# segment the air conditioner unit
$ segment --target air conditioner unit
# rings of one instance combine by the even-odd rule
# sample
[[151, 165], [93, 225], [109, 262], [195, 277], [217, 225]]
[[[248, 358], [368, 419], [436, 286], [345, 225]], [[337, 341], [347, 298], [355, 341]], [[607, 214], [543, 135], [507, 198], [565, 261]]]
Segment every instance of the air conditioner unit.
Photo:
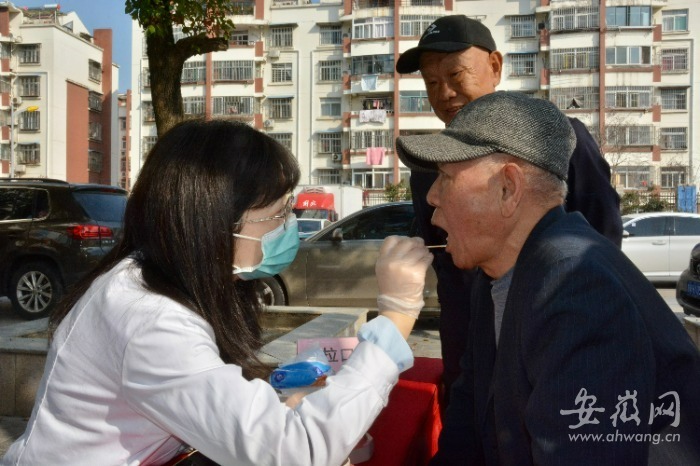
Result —
[[332, 154], [331, 158], [333, 162], [341, 162], [342, 160], [342, 154], [338, 153], [333, 153], [335, 154]]
[[280, 56], [280, 50], [276, 49], [272, 49], [268, 51], [268, 57], [271, 58], [279, 58]]
[[18, 106], [22, 104], [23, 100], [22, 101], [22, 97], [13, 97], [12, 99], [12, 103], [14, 106]]
[[267, 128], [272, 128], [274, 125], [274, 120], [268, 119], [264, 121], [264, 127]]
[[25, 173], [26, 171], [26, 165], [22, 164], [16, 164], [14, 168], [15, 173]]

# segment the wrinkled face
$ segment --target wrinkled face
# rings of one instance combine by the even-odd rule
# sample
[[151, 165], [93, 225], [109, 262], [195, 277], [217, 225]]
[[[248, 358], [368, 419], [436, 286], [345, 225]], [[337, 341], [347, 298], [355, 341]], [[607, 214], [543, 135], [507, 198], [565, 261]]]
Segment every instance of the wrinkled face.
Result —
[[500, 255], [505, 224], [500, 207], [500, 199], [503, 192], [500, 173], [503, 164], [492, 163], [488, 156], [464, 162], [439, 164], [439, 175], [427, 194], [427, 200], [435, 209], [431, 222], [446, 231], [448, 235], [446, 251], [451, 254], [456, 267], [466, 269], [481, 266], [488, 274], [490, 265]]
[[463, 106], [481, 96], [494, 92], [496, 87], [500, 82], [502, 58], [499, 52], [489, 52], [478, 47], [472, 47], [468, 49], [452, 53], [428, 52], [422, 53], [420, 59], [420, 69], [424, 80], [430, 103], [436, 114], [445, 124], [449, 123]]

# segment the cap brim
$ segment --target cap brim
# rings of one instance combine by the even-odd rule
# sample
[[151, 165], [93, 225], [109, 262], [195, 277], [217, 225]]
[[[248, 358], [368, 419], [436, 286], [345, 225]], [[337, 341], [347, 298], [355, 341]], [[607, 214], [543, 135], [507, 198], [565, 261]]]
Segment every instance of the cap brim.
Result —
[[480, 145], [472, 145], [457, 140], [446, 134], [449, 130], [439, 133], [427, 135], [405, 136], [397, 138], [396, 145], [399, 158], [409, 169], [423, 171], [436, 171], [438, 163], [453, 163], [476, 159], [499, 151], [495, 147]]
[[437, 42], [419, 46], [418, 46], [408, 50], [401, 55], [396, 64], [396, 71], [401, 74], [406, 74], [416, 72], [420, 67], [420, 57], [422, 53], [427, 51], [448, 53], [460, 51], [470, 48], [473, 44], [458, 42]]

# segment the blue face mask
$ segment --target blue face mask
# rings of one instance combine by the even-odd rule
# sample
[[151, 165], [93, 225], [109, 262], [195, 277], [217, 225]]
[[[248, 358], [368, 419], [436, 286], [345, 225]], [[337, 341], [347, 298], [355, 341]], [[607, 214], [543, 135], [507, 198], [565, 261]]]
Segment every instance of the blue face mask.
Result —
[[244, 280], [251, 280], [266, 277], [270, 277], [276, 275], [289, 266], [293, 261], [297, 253], [299, 246], [299, 239], [296, 215], [290, 214], [282, 225], [267, 233], [260, 238], [252, 237], [233, 233], [234, 237], [258, 241], [260, 241], [263, 255], [262, 261], [256, 265], [242, 268], [235, 265], [233, 267], [233, 274], [238, 276]]

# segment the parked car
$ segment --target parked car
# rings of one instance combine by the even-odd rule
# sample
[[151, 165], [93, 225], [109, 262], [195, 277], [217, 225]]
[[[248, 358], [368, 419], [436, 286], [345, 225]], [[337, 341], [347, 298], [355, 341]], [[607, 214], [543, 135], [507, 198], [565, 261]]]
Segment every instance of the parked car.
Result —
[[123, 218], [128, 192], [118, 187], [93, 184], [77, 184], [51, 179], [22, 179], [0, 179], [0, 295], [8, 296], [16, 312], [29, 320], [47, 316], [62, 296], [66, 289], [94, 267], [98, 262], [115, 244], [121, 234]]
[[313, 235], [327, 226], [331, 223], [328, 219], [310, 218], [299, 218], [297, 221], [298, 224], [299, 236], [300, 239], [305, 239]]
[[690, 258], [688, 266], [682, 273], [676, 287], [676, 299], [686, 314], [691, 315], [700, 316], [700, 244], [697, 244], [692, 250], [689, 257]]
[[622, 217], [623, 231], [622, 250], [643, 273], [653, 282], [677, 282], [687, 265], [691, 251], [696, 244], [700, 242], [700, 215], [688, 213], [670, 212], [653, 212], [651, 213], [630, 214]]
[[[302, 242], [298, 253], [292, 265], [276, 277], [260, 279], [262, 300], [269, 305], [361, 307], [375, 308], [378, 291], [375, 275], [375, 264], [383, 238], [392, 235], [416, 236], [416, 225], [412, 202], [399, 202], [378, 205], [364, 209], [334, 223]], [[428, 271], [425, 289], [426, 308], [436, 310], [438, 306], [436, 287], [437, 280], [434, 271], [431, 266]]]

